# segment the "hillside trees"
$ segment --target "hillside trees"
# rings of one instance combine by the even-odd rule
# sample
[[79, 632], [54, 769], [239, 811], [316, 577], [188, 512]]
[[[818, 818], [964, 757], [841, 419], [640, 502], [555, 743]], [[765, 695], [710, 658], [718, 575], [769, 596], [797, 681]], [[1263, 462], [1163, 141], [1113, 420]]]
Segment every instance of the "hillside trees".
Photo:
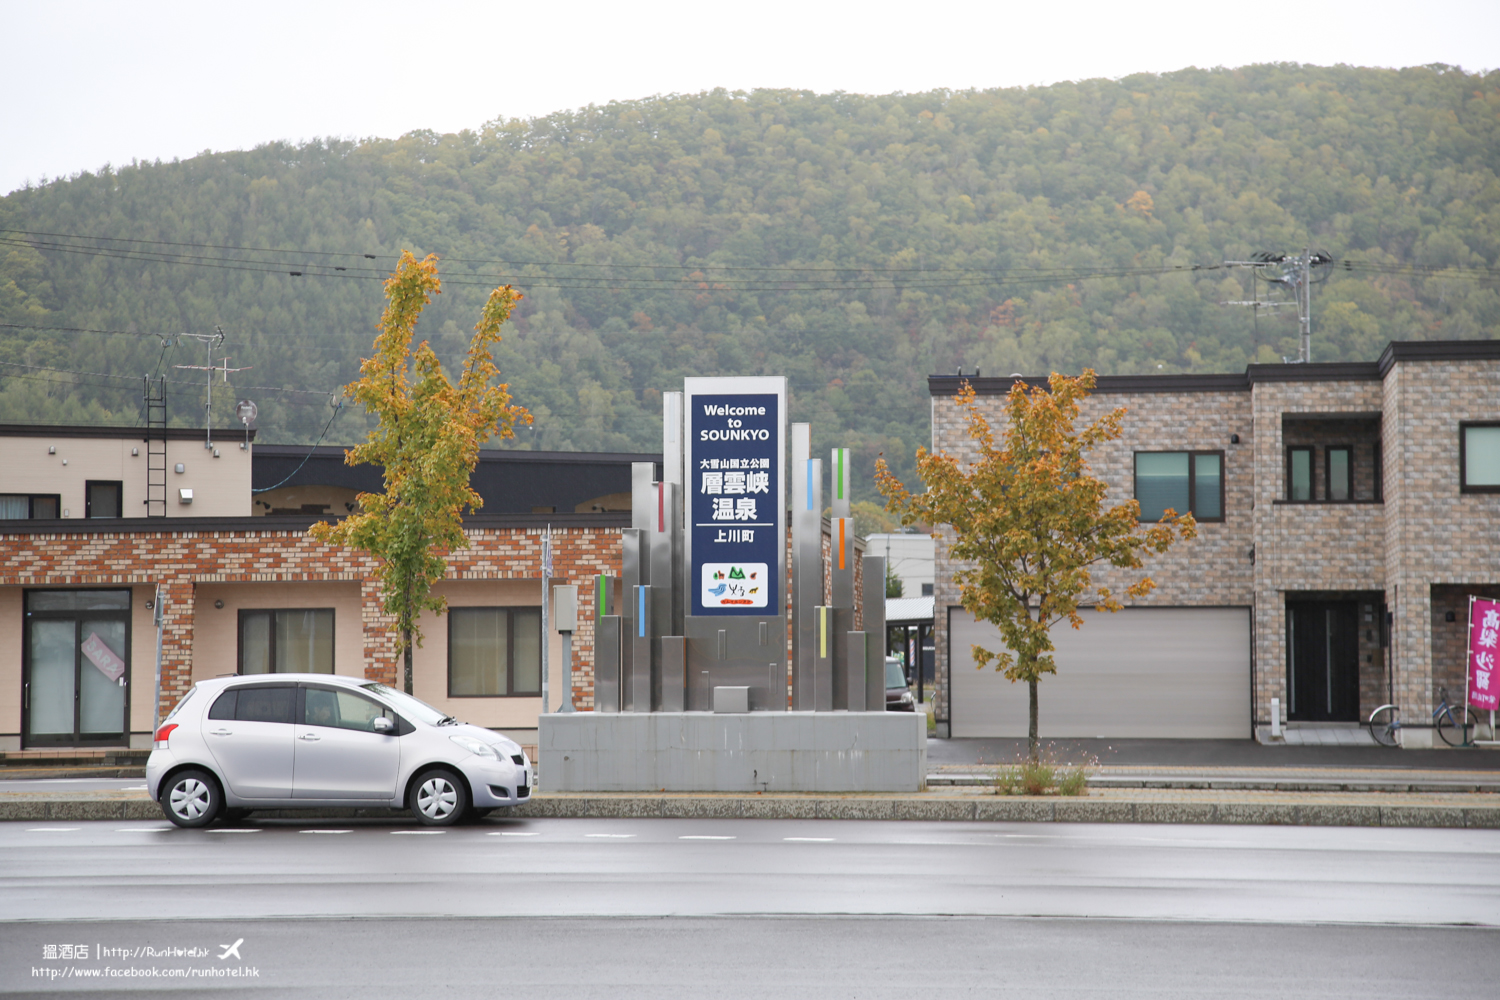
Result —
[[[258, 270], [192, 265], [143, 252], [172, 248], [92, 240], [122, 253], [86, 256], [0, 232], [0, 313], [34, 325], [150, 333], [225, 327], [234, 364], [254, 364], [250, 385], [332, 389], [354, 377], [366, 327], [381, 307], [377, 279], [404, 248], [445, 257], [445, 295], [424, 313], [422, 333], [452, 362], [496, 272], [527, 294], [497, 355], [536, 422], [507, 447], [654, 450], [659, 440], [659, 393], [689, 374], [786, 373], [793, 382], [793, 419], [813, 421], [818, 446], [853, 447], [858, 498], [873, 499], [869, 473], [883, 450], [904, 482], [916, 483], [910, 457], [928, 436], [925, 375], [979, 366], [987, 373], [1228, 371], [1295, 353], [1293, 320], [1219, 304], [1252, 295], [1243, 271], [1161, 271], [1314, 244], [1334, 254], [1389, 265], [1500, 264], [1500, 77], [1437, 67], [1388, 70], [1270, 65], [1005, 90], [869, 96], [782, 91], [704, 93], [613, 103], [528, 121], [497, 120], [469, 133], [283, 145], [91, 172], [0, 197], [0, 228], [267, 249], [277, 252], [175, 250], [230, 257]], [[1500, 297], [1492, 278], [1339, 272], [1315, 293], [1314, 360], [1372, 359], [1387, 340], [1487, 336], [1500, 324]], [[139, 376], [175, 363], [153, 338], [0, 328], [0, 362]], [[108, 381], [1, 368], [0, 420], [61, 419], [74, 412], [128, 424], [139, 410], [133, 381], [114, 391], [76, 383]], [[311, 440], [322, 425], [321, 398], [257, 390], [263, 441]], [[174, 386], [174, 415], [195, 423], [199, 390]], [[311, 277], [320, 261], [349, 266], [340, 276]]]

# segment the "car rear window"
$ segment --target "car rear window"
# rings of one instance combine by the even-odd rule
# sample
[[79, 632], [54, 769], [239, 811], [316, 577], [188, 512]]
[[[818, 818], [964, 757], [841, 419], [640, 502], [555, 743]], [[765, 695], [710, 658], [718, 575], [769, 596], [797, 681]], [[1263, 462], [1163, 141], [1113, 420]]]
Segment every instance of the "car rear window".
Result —
[[238, 688], [235, 711], [235, 721], [250, 722], [293, 723], [296, 688], [289, 686], [269, 686], [257, 685]]
[[231, 689], [222, 693], [213, 704], [208, 714], [208, 718], [212, 720], [234, 720], [238, 690]]

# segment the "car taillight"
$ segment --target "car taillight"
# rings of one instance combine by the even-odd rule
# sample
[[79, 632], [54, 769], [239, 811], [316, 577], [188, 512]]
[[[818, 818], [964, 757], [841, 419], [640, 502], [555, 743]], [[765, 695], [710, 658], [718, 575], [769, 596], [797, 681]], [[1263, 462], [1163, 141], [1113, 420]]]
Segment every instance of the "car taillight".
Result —
[[156, 743], [166, 743], [173, 730], [179, 727], [178, 724], [169, 723], [160, 727], [155, 734], [154, 739]]

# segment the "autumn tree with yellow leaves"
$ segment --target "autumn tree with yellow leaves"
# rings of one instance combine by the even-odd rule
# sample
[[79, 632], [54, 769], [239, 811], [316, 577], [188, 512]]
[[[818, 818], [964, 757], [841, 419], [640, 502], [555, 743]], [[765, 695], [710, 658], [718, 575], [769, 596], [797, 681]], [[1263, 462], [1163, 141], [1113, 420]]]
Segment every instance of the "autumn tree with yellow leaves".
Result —
[[[1146, 554], [1163, 553], [1177, 540], [1197, 537], [1193, 515], [1167, 510], [1159, 523], [1142, 527], [1135, 499], [1106, 508], [1106, 483], [1090, 475], [1086, 454], [1099, 444], [1119, 438], [1125, 409], [1117, 408], [1081, 429], [1076, 428], [1081, 402], [1096, 385], [1092, 369], [1076, 377], [1051, 374], [1047, 389], [1016, 380], [1005, 401], [1006, 422], [999, 438], [977, 406], [973, 387], [966, 381], [955, 400], [967, 416], [968, 433], [978, 450], [978, 460], [966, 467], [950, 455], [917, 450], [917, 472], [927, 491], [911, 494], [881, 459], [877, 463], [877, 487], [904, 523], [926, 522], [935, 526], [935, 536], [951, 533], [950, 556], [964, 567], [955, 573], [963, 607], [977, 619], [997, 626], [1007, 648], [997, 651], [971, 647], [977, 669], [992, 664], [1012, 682], [1026, 682], [1029, 688], [1028, 755], [1038, 761], [1038, 685], [1043, 676], [1056, 672], [1050, 629], [1062, 621], [1082, 628], [1081, 603], [1091, 597], [1096, 610], [1115, 612], [1123, 606], [1107, 586], [1093, 587], [1091, 568], [1102, 565], [1138, 570]], [[1144, 576], [1124, 590], [1129, 598], [1143, 597], [1156, 585]]]
[[365, 443], [345, 451], [346, 464], [378, 463], [384, 467], [384, 492], [360, 494], [358, 511], [339, 522], [314, 524], [309, 533], [320, 541], [361, 549], [378, 558], [384, 613], [393, 617], [404, 662], [404, 690], [412, 693], [412, 643], [422, 643], [418, 620], [423, 611], [445, 612], [447, 600], [430, 592], [446, 571], [443, 553], [468, 547], [461, 520], [463, 508], [479, 509], [484, 501], [469, 484], [482, 444], [494, 436], [513, 438], [515, 424], [532, 422], [528, 410], [512, 404], [508, 384], [490, 384], [499, 373], [490, 351], [521, 295], [508, 285], [496, 288], [488, 297], [472, 337], [457, 386], [450, 381], [426, 339], [413, 350], [412, 341], [421, 311], [441, 289], [435, 254], [418, 261], [405, 250], [385, 287], [386, 302], [372, 356], [362, 361], [360, 379], [346, 387], [345, 393], [378, 418]]

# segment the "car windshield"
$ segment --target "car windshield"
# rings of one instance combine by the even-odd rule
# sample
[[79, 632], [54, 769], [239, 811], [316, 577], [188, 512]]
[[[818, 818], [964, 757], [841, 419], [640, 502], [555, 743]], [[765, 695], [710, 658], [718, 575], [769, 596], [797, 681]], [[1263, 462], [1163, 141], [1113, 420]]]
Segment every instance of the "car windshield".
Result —
[[430, 725], [441, 725], [446, 720], [451, 721], [449, 716], [415, 697], [382, 684], [373, 682], [361, 685], [362, 689], [371, 693], [404, 714]]
[[907, 684], [903, 669], [898, 659], [890, 658], [886, 660], [886, 688], [905, 688]]

